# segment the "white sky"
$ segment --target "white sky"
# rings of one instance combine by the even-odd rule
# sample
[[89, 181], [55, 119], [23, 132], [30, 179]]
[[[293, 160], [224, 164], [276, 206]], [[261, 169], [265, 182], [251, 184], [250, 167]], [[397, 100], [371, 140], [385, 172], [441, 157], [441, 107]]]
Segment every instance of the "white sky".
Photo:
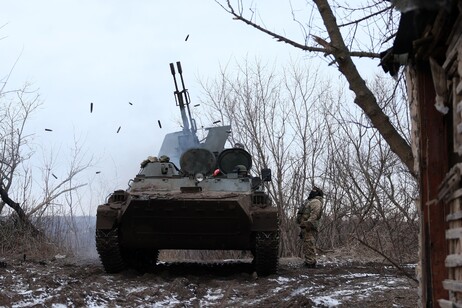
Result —
[[[52, 150], [58, 162], [54, 174], [63, 178], [69, 159], [68, 150], [73, 144], [74, 136], [79, 139], [86, 154], [95, 156], [95, 166], [86, 171], [82, 181], [92, 183], [92, 192], [102, 198], [117, 188], [126, 189], [126, 183], [139, 171], [139, 163], [149, 155], [157, 155], [165, 133], [179, 130], [178, 122], [179, 114], [173, 96], [174, 87], [169, 67], [170, 62], [181, 61], [185, 80], [194, 104], [200, 94], [199, 80], [215, 77], [220, 65], [246, 58], [284, 64], [291, 58], [305, 58], [310, 61], [303, 52], [281, 43], [240, 22], [235, 20], [212, 0], [175, 0], [165, 1], [143, 0], [133, 1], [111, 0], [45, 0], [37, 1], [15, 0], [2, 2], [0, 13], [0, 63], [0, 77], [6, 76], [18, 58], [9, 83], [9, 89], [20, 87], [24, 82], [32, 82], [40, 94], [43, 104], [28, 126], [37, 147]], [[303, 43], [303, 37], [298, 25], [293, 22], [288, 1], [266, 0], [255, 2], [265, 24]], [[38, 166], [44, 158], [39, 151], [33, 162]], [[337, 75], [335, 68], [328, 68], [329, 73]], [[89, 113], [91, 101], [94, 105], [93, 113]], [[162, 129], [158, 128], [157, 120], [162, 122]], [[99, 203], [103, 200], [98, 199], [90, 202]], [[54, 130], [46, 133], [45, 128]]]

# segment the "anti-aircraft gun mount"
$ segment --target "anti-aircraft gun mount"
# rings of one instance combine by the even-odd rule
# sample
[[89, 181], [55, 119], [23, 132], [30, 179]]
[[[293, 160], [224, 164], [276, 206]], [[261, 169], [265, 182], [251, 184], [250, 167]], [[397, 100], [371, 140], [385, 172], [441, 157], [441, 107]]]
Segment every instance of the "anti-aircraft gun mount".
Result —
[[181, 113], [183, 124], [183, 130], [165, 135], [158, 157], [150, 157], [142, 163], [140, 171], [135, 177], [127, 190], [117, 190], [112, 193], [105, 204], [98, 206], [96, 228], [96, 246], [102, 263], [107, 273], [115, 273], [130, 267], [142, 271], [147, 270], [156, 264], [161, 249], [233, 250], [250, 250], [254, 257], [253, 264], [258, 275], [268, 275], [276, 272], [278, 264], [279, 232], [277, 210], [264, 188], [264, 183], [271, 180], [271, 169], [262, 169], [260, 176], [252, 176], [252, 155], [241, 147], [224, 148], [231, 126], [210, 127], [204, 141], [199, 141], [196, 134], [197, 128], [189, 108], [190, 100], [188, 92], [184, 85], [181, 64], [176, 62], [182, 86], [181, 92], [178, 88], [174, 63], [170, 64], [175, 86], [175, 97]]

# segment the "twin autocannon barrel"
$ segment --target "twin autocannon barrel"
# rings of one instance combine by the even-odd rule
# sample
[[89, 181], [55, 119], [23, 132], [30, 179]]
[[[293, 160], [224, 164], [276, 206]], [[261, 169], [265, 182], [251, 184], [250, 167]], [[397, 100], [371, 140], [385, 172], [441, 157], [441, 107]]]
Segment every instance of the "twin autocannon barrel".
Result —
[[[190, 103], [190, 99], [188, 90], [186, 89], [182, 73], [181, 62], [176, 62], [179, 75], [181, 81], [182, 89], [180, 92], [177, 81], [174, 63], [170, 63], [170, 67], [171, 71], [174, 81], [175, 89], [174, 93], [177, 104], [180, 108], [183, 125], [183, 129], [187, 131], [191, 131], [194, 135], [197, 130], [196, 121], [192, 118], [189, 105]], [[186, 115], [186, 110], [187, 108], [188, 115]]]

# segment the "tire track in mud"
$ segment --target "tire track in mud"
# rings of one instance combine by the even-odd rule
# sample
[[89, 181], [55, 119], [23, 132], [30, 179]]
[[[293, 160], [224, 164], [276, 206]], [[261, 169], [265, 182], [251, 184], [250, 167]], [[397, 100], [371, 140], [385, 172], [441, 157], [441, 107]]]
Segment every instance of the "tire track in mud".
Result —
[[66, 260], [51, 262], [22, 262], [9, 261], [7, 267], [0, 269], [0, 284], [2, 288], [0, 295], [0, 306], [12, 307], [49, 306], [61, 304], [70, 307], [161, 307], [219, 307], [226, 306], [255, 307], [325, 307], [329, 306], [348, 307], [362, 307], [366, 306], [383, 307], [414, 307], [417, 301], [416, 287], [392, 268], [379, 264], [355, 264], [325, 263], [315, 269], [302, 268], [302, 259], [281, 259], [278, 274], [260, 278], [255, 274], [250, 260], [219, 262], [161, 262], [150, 272], [143, 274], [128, 270], [118, 274], [106, 274], [97, 260], [88, 263]]

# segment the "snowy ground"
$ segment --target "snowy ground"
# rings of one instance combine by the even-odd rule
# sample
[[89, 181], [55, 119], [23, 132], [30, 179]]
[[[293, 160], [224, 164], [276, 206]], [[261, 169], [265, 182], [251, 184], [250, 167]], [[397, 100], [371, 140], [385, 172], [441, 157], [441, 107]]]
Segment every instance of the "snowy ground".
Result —
[[[221, 264], [189, 262], [159, 264], [154, 272], [143, 275], [130, 271], [112, 275], [106, 274], [97, 260], [73, 260], [59, 257], [52, 260], [36, 260], [22, 261], [4, 257], [6, 268], [0, 268], [0, 307], [189, 307], [416, 307], [417, 299], [417, 285], [391, 267], [375, 263], [365, 264], [321, 258], [320, 266], [315, 269], [304, 268], [300, 259], [281, 259], [279, 273], [268, 277], [258, 277], [252, 272], [250, 260], [236, 261], [228, 261]], [[409, 266], [409, 273], [413, 274], [413, 267]]]

